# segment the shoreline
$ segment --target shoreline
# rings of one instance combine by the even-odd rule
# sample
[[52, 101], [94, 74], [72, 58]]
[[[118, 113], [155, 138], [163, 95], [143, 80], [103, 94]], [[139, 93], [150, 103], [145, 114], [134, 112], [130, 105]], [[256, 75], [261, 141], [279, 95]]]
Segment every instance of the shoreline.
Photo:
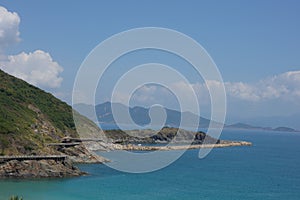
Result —
[[[56, 178], [80, 176], [88, 174], [82, 171], [77, 167], [73, 164], [86, 163], [86, 164], [97, 163], [101, 164], [104, 162], [110, 162], [106, 159], [97, 155], [93, 149], [93, 153], [89, 151], [84, 151], [85, 155], [79, 154], [71, 156], [66, 154], [58, 156], [59, 159], [54, 159], [57, 157], [49, 156], [33, 156], [34, 160], [29, 156], [26, 158], [16, 156], [16, 158], [20, 158], [20, 160], [14, 159], [8, 159], [10, 157], [2, 157], [7, 159], [8, 160], [0, 162], [0, 179], [7, 178], [49, 178], [56, 177]], [[222, 148], [238, 146], [252, 146], [252, 142], [240, 141], [223, 141], [222, 143], [214, 144], [194, 144], [190, 145], [178, 144], [174, 144], [174, 146], [143, 146], [131, 144], [124, 145], [116, 144], [112, 145], [112, 151], [117, 150], [140, 151], [164, 151], [181, 150], [185, 150], [205, 148]]]
[[116, 145], [114, 150], [118, 150], [141, 151], [160, 151], [179, 150], [199, 149], [204, 148], [221, 148], [239, 146], [252, 146], [252, 144], [251, 142], [243, 141], [231, 141], [229, 142], [222, 143], [216, 144], [200, 144], [184, 145], [164, 146], [142, 146], [130, 144], [126, 145]]
[[0, 162], [0, 179], [15, 178], [19, 179], [28, 178], [54, 178], [73, 177], [85, 175], [88, 173], [82, 171], [76, 166], [74, 164], [70, 159], [66, 157], [65, 159], [51, 159], [53, 158], [47, 159], [47, 158], [39, 160], [35, 159], [22, 159], [20, 160], [16, 159], [12, 159], [5, 161]]
[[46, 154], [32, 155], [14, 155], [0, 156], [0, 179], [13, 178], [21, 179], [26, 178], [59, 178], [76, 177], [89, 174], [88, 173], [80, 170], [75, 164], [87, 164], [108, 162], [108, 160], [98, 155], [94, 152], [87, 150], [84, 145], [81, 144], [76, 147], [65, 148], [55, 152], [55, 155]]

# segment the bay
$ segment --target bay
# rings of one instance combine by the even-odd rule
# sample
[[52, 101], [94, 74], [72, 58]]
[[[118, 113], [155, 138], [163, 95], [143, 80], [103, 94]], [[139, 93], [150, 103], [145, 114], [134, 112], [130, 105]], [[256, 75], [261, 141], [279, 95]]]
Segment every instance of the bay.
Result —
[[179, 159], [164, 169], [154, 172], [143, 174], [131, 174], [116, 171], [104, 165], [94, 164], [78, 165], [82, 170], [91, 173], [87, 176], [74, 178], [56, 179], [22, 180], [10, 179], [0, 180], [0, 199], [6, 200], [12, 195], [16, 195], [23, 196], [24, 200], [50, 200], [54, 199], [71, 200], [97, 199], [101, 200], [128, 199], [162, 199], [166, 200], [171, 199], [198, 199], [220, 199], [224, 200], [235, 199], [300, 199], [300, 133], [236, 130], [224, 130], [221, 139], [242, 140], [253, 142], [253, 146], [222, 148], [213, 149], [211, 153], [203, 159], [198, 159], [198, 150], [189, 150]]

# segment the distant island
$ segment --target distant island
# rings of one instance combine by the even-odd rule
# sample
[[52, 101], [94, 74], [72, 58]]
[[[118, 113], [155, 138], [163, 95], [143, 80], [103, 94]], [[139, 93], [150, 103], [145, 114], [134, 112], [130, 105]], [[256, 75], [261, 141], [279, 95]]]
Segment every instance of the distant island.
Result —
[[240, 123], [235, 123], [237, 124], [227, 125], [225, 126], [226, 128], [235, 129], [258, 130], [276, 131], [289, 132], [300, 132], [292, 128], [286, 127], [279, 127], [275, 128], [267, 127], [253, 126], [248, 124]]
[[[218, 140], [207, 135], [203, 132], [193, 132], [177, 128], [165, 127], [157, 133], [153, 130], [130, 130], [130, 136], [123, 131], [119, 130], [110, 130], [102, 131], [93, 121], [73, 110], [70, 106], [56, 98], [52, 95], [15, 77], [11, 76], [0, 70], [0, 178], [30, 178], [59, 177], [78, 176], [86, 174], [78, 169], [74, 164], [79, 163], [99, 163], [108, 162], [108, 160], [96, 154], [95, 150], [107, 151], [108, 150], [164, 150], [219, 147], [240, 146], [247, 146], [252, 144], [248, 142], [230, 141]], [[162, 146], [160, 147], [147, 146], [147, 144], [168, 144], [171, 140], [175, 145], [171, 148]], [[85, 138], [80, 138], [77, 132], [77, 128], [84, 130]], [[76, 127], [73, 118], [73, 112], [77, 117], [78, 123]], [[176, 134], [180, 131], [180, 137]], [[142, 138], [136, 135], [143, 136]], [[192, 141], [191, 145], [188, 144]]]

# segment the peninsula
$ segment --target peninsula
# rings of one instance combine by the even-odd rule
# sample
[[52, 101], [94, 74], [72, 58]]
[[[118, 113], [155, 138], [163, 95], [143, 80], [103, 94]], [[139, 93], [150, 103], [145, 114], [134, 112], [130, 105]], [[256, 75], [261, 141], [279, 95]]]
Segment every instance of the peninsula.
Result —
[[[95, 153], [95, 151], [121, 150], [139, 150], [143, 151], [205, 148], [239, 146], [251, 145], [251, 143], [245, 142], [224, 141], [213, 138], [202, 132], [193, 132], [177, 128], [165, 127], [159, 131], [151, 130], [132, 130], [128, 131], [116, 130], [109, 130], [103, 131], [93, 122], [84, 116], [72, 109], [72, 107], [61, 101], [52, 95], [15, 77], [11, 76], [0, 70], [0, 178], [30, 178], [78, 176], [86, 174], [78, 169], [74, 164], [79, 163], [101, 163], [109, 161]], [[173, 146], [153, 146], [153, 144], [167, 144], [171, 142]], [[84, 137], [77, 134], [78, 129], [86, 134]], [[73, 115], [76, 115], [77, 126], [75, 126]]]
[[165, 127], [158, 131], [149, 129], [141, 130], [128, 130], [124, 131], [120, 130], [110, 130], [104, 131], [105, 136], [114, 144], [113, 147], [114, 150], [128, 150], [149, 151], [153, 151], [160, 150], [158, 151], [173, 150], [197, 149], [199, 148], [219, 148], [237, 146], [250, 146], [253, 144], [251, 142], [241, 141], [233, 141], [221, 140], [211, 137], [205, 133], [200, 131], [196, 132], [170, 127]]

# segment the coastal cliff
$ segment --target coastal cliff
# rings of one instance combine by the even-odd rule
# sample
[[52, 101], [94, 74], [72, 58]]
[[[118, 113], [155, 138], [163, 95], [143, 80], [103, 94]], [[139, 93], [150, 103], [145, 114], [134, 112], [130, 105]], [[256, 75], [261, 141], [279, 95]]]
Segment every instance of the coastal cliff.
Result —
[[79, 176], [87, 174], [81, 171], [75, 166], [74, 166], [72, 161], [68, 159], [61, 161], [62, 160], [47, 159], [42, 160], [25, 160], [21, 161], [17, 160], [13, 160], [0, 164], [0, 178], [41, 178], [64, 177]]
[[[89, 134], [98, 135], [101, 131], [98, 126], [85, 117], [74, 111], [70, 106], [53, 96], [53, 95], [8, 74], [0, 70], [0, 156], [35, 155], [65, 155], [69, 157], [68, 161], [63, 163], [59, 162], [52, 162], [51, 160], [43, 161], [10, 161], [7, 163], [1, 163], [0, 170], [0, 177], [7, 173], [6, 169], [14, 168], [19, 169], [11, 173], [16, 177], [23, 176], [43, 177], [43, 173], [47, 173], [47, 168], [50, 171], [56, 171], [58, 174], [54, 173], [48, 173], [49, 177], [79, 175], [78, 169], [71, 163], [88, 163], [105, 162], [105, 159], [86, 149], [83, 143], [73, 147], [61, 146], [49, 146], [50, 143], [59, 143], [65, 137], [79, 138], [73, 118], [73, 111], [80, 119], [80, 126], [85, 127]], [[35, 172], [35, 168], [40, 169], [40, 175], [31, 174]], [[61, 175], [58, 175], [59, 170]]]

